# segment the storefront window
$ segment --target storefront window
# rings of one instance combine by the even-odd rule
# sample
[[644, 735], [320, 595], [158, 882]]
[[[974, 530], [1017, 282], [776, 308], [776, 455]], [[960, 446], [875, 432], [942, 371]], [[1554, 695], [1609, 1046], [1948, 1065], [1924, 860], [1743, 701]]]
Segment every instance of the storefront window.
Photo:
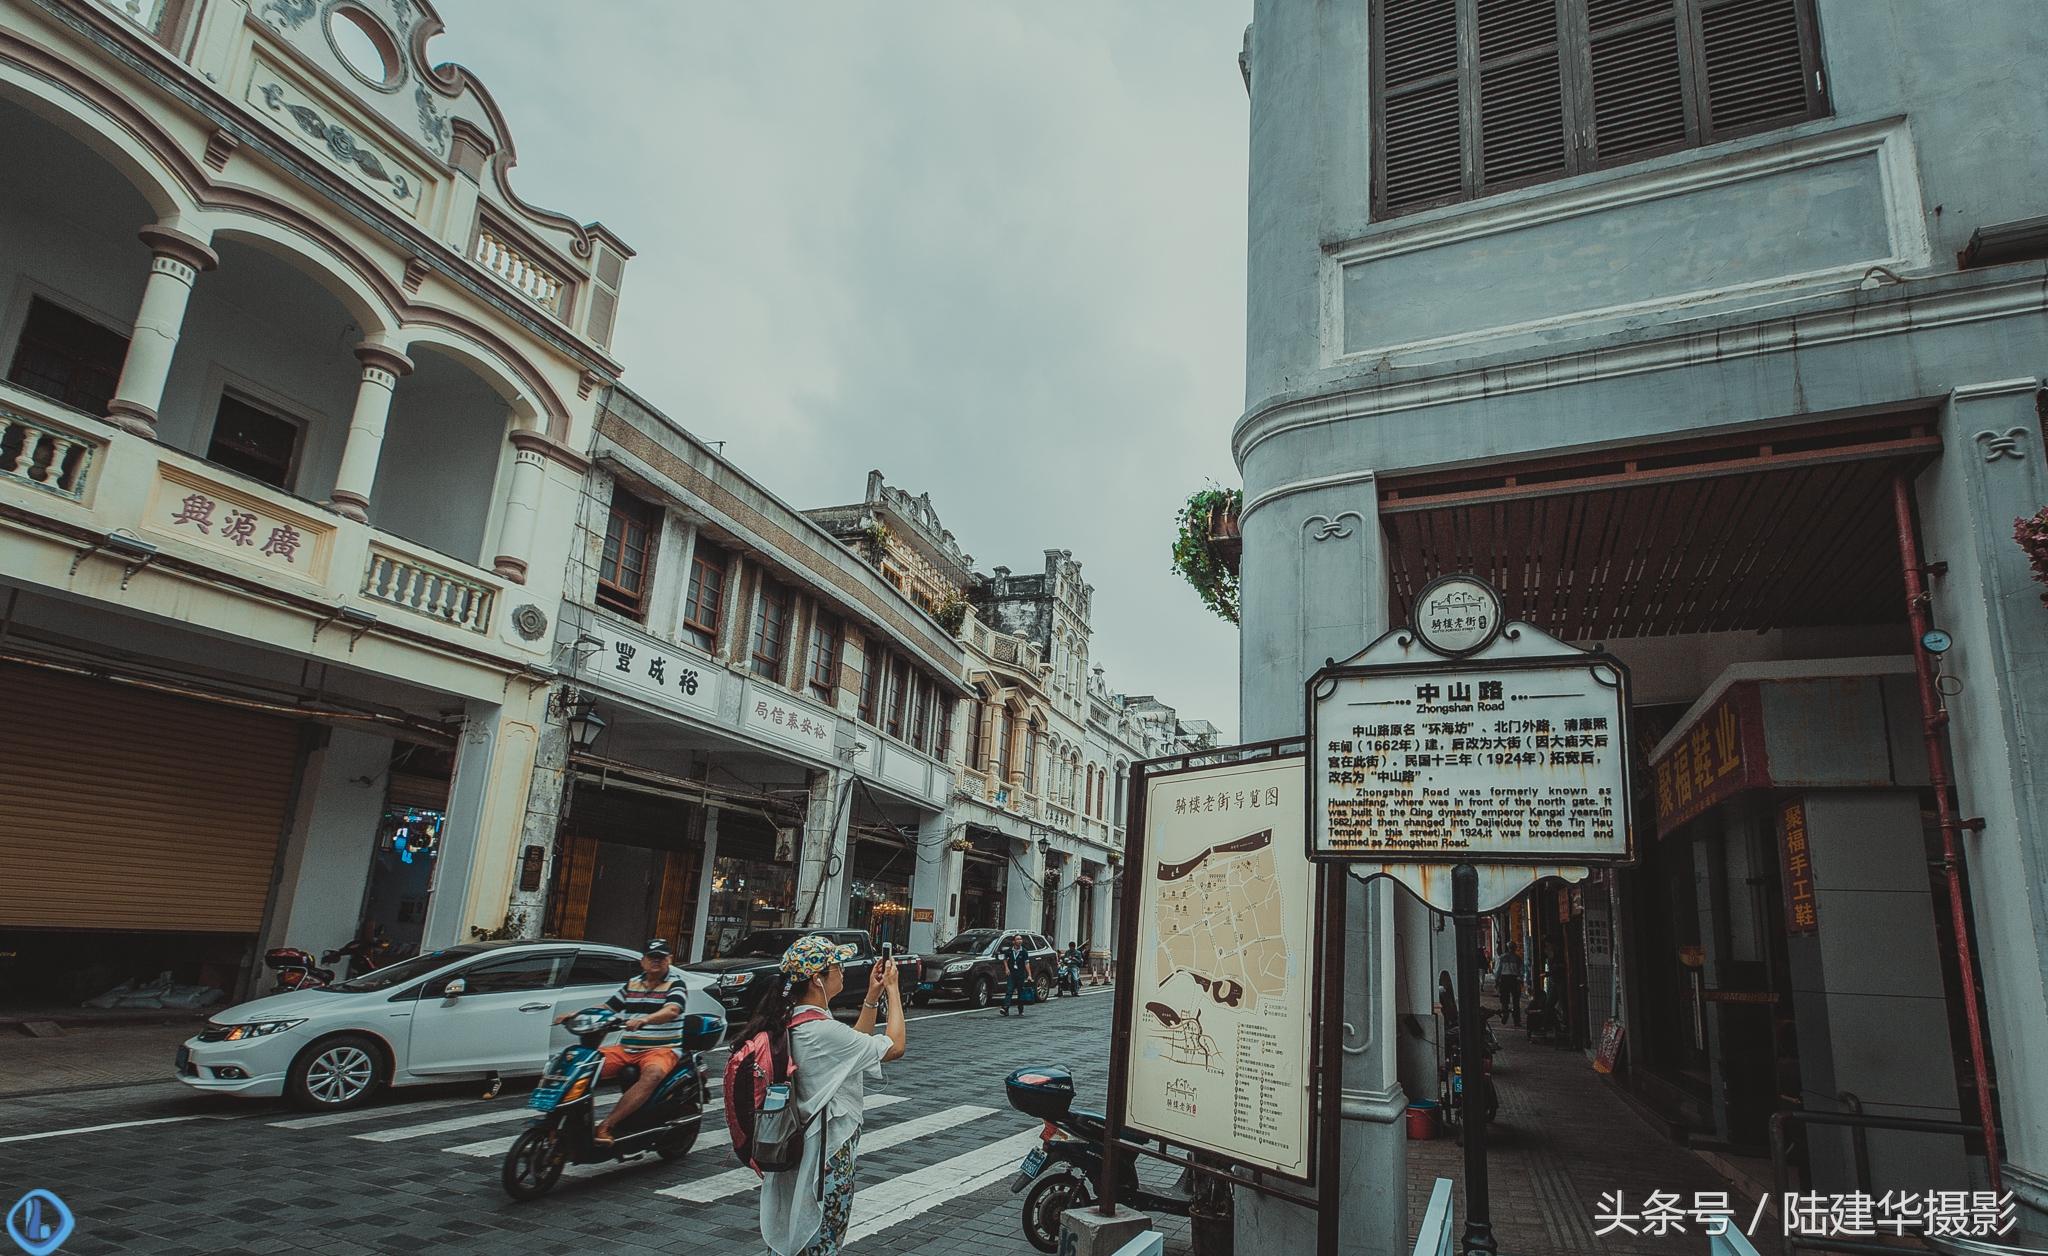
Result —
[[795, 871], [792, 865], [734, 857], [721, 857], [714, 861], [710, 905], [703, 951], [705, 959], [728, 955], [738, 940], [753, 930], [786, 927], [791, 923], [790, 906], [795, 900]]
[[850, 927], [868, 929], [878, 946], [892, 941], [899, 950], [908, 950], [908, 940], [910, 889], [907, 878], [901, 880], [882, 878], [870, 880], [856, 880], [852, 883], [848, 923]]

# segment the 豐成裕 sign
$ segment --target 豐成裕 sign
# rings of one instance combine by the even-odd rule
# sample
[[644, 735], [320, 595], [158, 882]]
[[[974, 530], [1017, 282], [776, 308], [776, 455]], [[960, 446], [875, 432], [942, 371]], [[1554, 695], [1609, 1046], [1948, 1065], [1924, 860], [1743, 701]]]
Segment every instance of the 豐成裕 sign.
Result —
[[[1357, 862], [1582, 864], [1626, 861], [1630, 856], [1627, 802], [1626, 674], [1615, 660], [1571, 648], [1519, 624], [1515, 636], [1464, 660], [1393, 657], [1375, 664], [1374, 651], [1415, 653], [1392, 633], [1350, 665], [1323, 669], [1311, 684], [1309, 706], [1311, 856]], [[1564, 651], [1535, 652], [1546, 641]]]

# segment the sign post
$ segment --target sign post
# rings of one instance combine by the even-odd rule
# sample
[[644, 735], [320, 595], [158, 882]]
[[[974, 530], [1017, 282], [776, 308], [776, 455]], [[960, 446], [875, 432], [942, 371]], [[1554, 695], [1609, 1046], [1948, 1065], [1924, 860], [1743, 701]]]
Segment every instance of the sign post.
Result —
[[1429, 584], [1416, 596], [1411, 625], [1389, 632], [1343, 664], [1332, 659], [1307, 682], [1308, 854], [1314, 860], [1347, 864], [1361, 878], [1388, 876], [1455, 923], [1467, 1197], [1462, 1252], [1495, 1253], [1488, 1195], [1485, 1116], [1492, 1086], [1484, 1063], [1478, 926], [1481, 913], [1499, 909], [1545, 877], [1582, 880], [1591, 865], [1631, 862], [1627, 671], [1617, 658], [1569, 645], [1528, 624], [1507, 621], [1500, 593], [1473, 575], [1450, 575]]

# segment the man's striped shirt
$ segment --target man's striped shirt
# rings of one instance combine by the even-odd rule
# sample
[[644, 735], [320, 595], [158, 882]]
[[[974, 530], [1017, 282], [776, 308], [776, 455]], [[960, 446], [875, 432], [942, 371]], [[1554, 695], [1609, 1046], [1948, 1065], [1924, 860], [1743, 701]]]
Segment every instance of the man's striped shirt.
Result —
[[[658, 986], [649, 986], [643, 977], [634, 977], [606, 1002], [607, 1007], [631, 1017], [651, 1016], [666, 1006], [673, 1005], [679, 1013], [686, 1007], [686, 989], [682, 982], [665, 980]], [[623, 1033], [621, 1044], [629, 1053], [661, 1048], [680, 1048], [683, 1025], [680, 1015], [675, 1019], [659, 1025], [648, 1025]]]

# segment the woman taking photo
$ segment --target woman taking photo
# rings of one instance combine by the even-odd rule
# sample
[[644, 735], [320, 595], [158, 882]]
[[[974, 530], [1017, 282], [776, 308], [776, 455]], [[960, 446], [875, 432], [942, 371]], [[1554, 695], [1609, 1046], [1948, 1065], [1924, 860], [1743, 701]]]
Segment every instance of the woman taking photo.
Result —
[[[857, 950], [813, 934], [791, 944], [780, 962], [780, 981], [768, 991], [738, 1041], [759, 1032], [788, 1033], [798, 1119], [807, 1124], [801, 1165], [793, 1171], [764, 1175], [760, 1206], [760, 1225], [764, 1240], [776, 1256], [837, 1256], [850, 1223], [857, 1146], [863, 1120], [865, 1078], [880, 1077], [879, 1064], [901, 1058], [905, 1051], [905, 1025], [894, 962], [876, 962], [859, 1017], [850, 1028], [829, 1016], [830, 1002], [844, 990], [843, 962]], [[790, 1017], [805, 1006], [824, 1010], [826, 1015], [789, 1028]], [[874, 1033], [878, 1012], [887, 1007], [884, 1033]]]

